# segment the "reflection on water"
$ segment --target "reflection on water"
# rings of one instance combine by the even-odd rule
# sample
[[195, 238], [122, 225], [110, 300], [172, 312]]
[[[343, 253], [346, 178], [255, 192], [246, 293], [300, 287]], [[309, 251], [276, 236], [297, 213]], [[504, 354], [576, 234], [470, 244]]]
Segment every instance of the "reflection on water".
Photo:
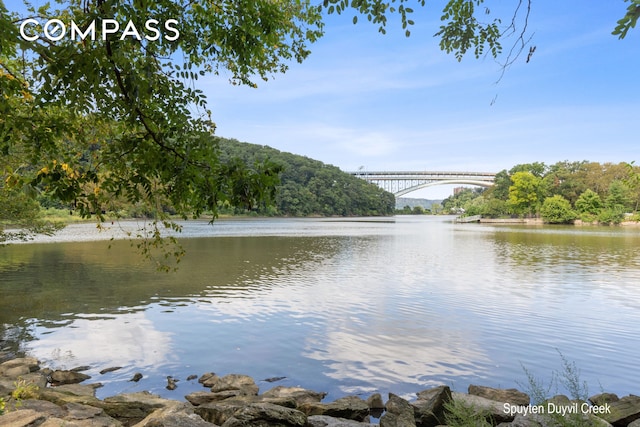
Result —
[[[146, 390], [176, 398], [201, 388], [196, 382], [183, 381], [189, 374], [243, 372], [259, 379], [284, 376], [283, 385], [299, 385], [329, 392], [332, 399], [348, 393], [393, 392], [409, 396], [421, 388], [444, 383], [462, 391], [471, 383], [514, 388], [525, 378], [521, 364], [542, 379], [561, 366], [558, 351], [578, 365], [595, 393], [601, 387], [622, 394], [637, 392], [636, 357], [640, 342], [636, 327], [640, 316], [640, 281], [640, 230], [500, 227], [450, 223], [440, 218], [398, 218], [394, 221], [278, 220], [222, 221], [213, 227], [194, 221], [185, 226], [186, 236], [211, 236], [183, 240], [188, 254], [177, 274], [159, 273], [139, 258], [127, 242], [116, 242], [111, 250], [105, 242], [59, 243], [16, 245], [0, 251], [0, 317], [5, 344], [18, 347], [57, 367], [92, 366], [88, 373], [106, 386], [98, 392], [102, 397], [125, 391]], [[175, 393], [164, 389], [167, 374], [183, 379]], [[100, 369], [123, 365], [121, 370], [100, 376]], [[136, 371], [146, 376], [139, 384], [128, 381]]]

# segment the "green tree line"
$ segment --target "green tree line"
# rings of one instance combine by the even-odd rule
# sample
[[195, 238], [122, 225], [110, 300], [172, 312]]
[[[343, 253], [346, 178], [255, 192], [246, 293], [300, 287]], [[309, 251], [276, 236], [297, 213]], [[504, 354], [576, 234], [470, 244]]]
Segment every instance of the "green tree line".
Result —
[[451, 212], [462, 209], [468, 215], [480, 215], [491, 218], [504, 217], [540, 217], [547, 223], [568, 223], [576, 219], [586, 222], [597, 222], [605, 224], [618, 224], [631, 214], [637, 213], [640, 202], [640, 168], [629, 163], [603, 163], [584, 161], [571, 162], [561, 161], [549, 166], [539, 162], [517, 165], [508, 170], [503, 170], [496, 174], [494, 186], [486, 190], [466, 189], [444, 200], [443, 205], [446, 211]]
[[[211, 143], [219, 147], [219, 158], [229, 179], [227, 185], [233, 186], [228, 192], [230, 197], [218, 200], [216, 210], [202, 210], [207, 214], [244, 214], [292, 216], [365, 216], [394, 214], [395, 200], [393, 195], [376, 186], [342, 171], [338, 168], [306, 157], [280, 151], [269, 147], [212, 136]], [[43, 209], [54, 208], [69, 211], [75, 210], [74, 202], [63, 202], [44, 182], [35, 188], [37, 195], [34, 199], [21, 191], [11, 191], [5, 186], [0, 187], [0, 221], [21, 227], [30, 224], [40, 223], [39, 231], [47, 230], [41, 214]], [[114, 194], [97, 207], [99, 214], [112, 218], [154, 218], [157, 212], [137, 200]], [[175, 215], [180, 213], [169, 198], [160, 199], [156, 208], [166, 215]], [[70, 167], [64, 164], [60, 166], [56, 163], [65, 174]], [[4, 235], [5, 239], [20, 237], [14, 234]]]
[[255, 205], [252, 211], [256, 213], [290, 216], [357, 216], [392, 215], [395, 208], [395, 199], [393, 195], [376, 186], [342, 171], [337, 167], [302, 156], [284, 152], [265, 146], [239, 142], [232, 139], [217, 138], [222, 152], [221, 161], [229, 161], [233, 159], [241, 159], [246, 165], [259, 164], [273, 164], [280, 168], [280, 182], [276, 185], [272, 205]]

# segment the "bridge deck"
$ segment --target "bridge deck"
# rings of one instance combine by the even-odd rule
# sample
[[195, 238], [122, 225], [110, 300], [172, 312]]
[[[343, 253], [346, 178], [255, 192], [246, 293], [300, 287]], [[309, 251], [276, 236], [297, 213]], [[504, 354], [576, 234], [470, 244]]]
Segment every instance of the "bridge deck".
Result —
[[446, 184], [466, 184], [483, 186], [487, 187], [493, 185], [496, 173], [484, 172], [439, 171], [358, 171], [356, 172], [347, 172], [357, 177], [379, 186], [385, 190], [394, 194], [398, 197], [428, 186]]

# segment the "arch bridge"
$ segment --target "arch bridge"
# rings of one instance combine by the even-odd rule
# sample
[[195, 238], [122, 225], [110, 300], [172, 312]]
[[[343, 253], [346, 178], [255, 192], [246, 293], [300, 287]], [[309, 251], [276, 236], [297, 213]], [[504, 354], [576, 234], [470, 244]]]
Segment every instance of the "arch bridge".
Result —
[[462, 172], [440, 171], [359, 171], [357, 172], [347, 172], [353, 175], [376, 185], [398, 197], [429, 186], [455, 184], [465, 184], [486, 187], [494, 185], [495, 173], [483, 172]]

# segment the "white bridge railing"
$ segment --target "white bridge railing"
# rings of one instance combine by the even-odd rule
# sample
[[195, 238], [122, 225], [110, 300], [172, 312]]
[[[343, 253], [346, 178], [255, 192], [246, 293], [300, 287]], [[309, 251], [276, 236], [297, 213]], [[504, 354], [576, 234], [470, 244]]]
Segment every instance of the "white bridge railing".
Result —
[[359, 172], [348, 172], [357, 177], [377, 185], [387, 191], [392, 193], [397, 197], [404, 195], [422, 188], [435, 185], [458, 184], [464, 184], [488, 187], [493, 185], [495, 178], [495, 173], [483, 172], [432, 171], [400, 171], [396, 172], [386, 171], [357, 171]]

